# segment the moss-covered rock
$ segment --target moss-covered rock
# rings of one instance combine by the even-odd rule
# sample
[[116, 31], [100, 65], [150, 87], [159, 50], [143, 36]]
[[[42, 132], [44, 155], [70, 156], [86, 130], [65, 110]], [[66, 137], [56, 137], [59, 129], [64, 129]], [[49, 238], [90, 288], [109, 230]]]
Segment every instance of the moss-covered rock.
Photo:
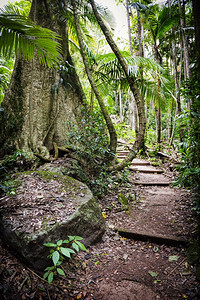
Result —
[[92, 194], [86, 185], [70, 177], [57, 173], [41, 171], [17, 173], [13, 177], [13, 182], [15, 186], [15, 196], [9, 195], [1, 199], [0, 220], [0, 231], [5, 241], [27, 261], [33, 265], [37, 269], [42, 269], [49, 264], [47, 259], [48, 251], [42, 244], [49, 242], [55, 242], [61, 239], [66, 239], [68, 235], [78, 235], [84, 238], [83, 243], [87, 246], [99, 240], [105, 231], [105, 223], [101, 211]]
[[40, 169], [45, 171], [57, 173], [62, 175], [66, 175], [74, 178], [81, 181], [82, 182], [87, 182], [87, 175], [84, 171], [79, 165], [77, 161], [74, 159], [67, 159], [69, 160], [65, 160], [63, 165], [54, 165], [51, 163], [47, 163], [41, 166]]

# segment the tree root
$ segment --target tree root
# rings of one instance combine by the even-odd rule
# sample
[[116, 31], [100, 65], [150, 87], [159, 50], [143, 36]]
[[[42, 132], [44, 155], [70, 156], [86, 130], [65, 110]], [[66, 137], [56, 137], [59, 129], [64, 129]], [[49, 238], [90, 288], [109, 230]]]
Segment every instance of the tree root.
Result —
[[47, 158], [37, 153], [34, 153], [35, 156], [39, 158], [42, 162], [51, 162], [57, 160], [59, 156], [59, 152], [63, 152], [68, 154], [67, 155], [71, 158], [75, 159], [76, 160], [81, 164], [86, 167], [87, 166], [87, 162], [84, 159], [80, 158], [79, 158], [72, 153], [72, 152], [76, 151], [71, 147], [70, 146], [65, 148], [63, 147], [58, 147], [56, 143], [54, 142], [53, 141], [54, 151], [54, 157], [52, 158]]
[[53, 141], [54, 151], [55, 155], [54, 153], [54, 159], [52, 160], [57, 160], [58, 158], [59, 151], [58, 148], [57, 144], [54, 142]]
[[87, 163], [84, 159], [76, 157], [73, 153], [70, 152], [75, 150], [73, 149], [68, 147], [66, 148], [58, 147], [58, 150], [65, 152], [69, 155], [68, 156], [76, 160], [81, 164], [86, 167], [87, 165]]
[[43, 162], [51, 162], [52, 160], [41, 155], [37, 153], [32, 153], [37, 157]]

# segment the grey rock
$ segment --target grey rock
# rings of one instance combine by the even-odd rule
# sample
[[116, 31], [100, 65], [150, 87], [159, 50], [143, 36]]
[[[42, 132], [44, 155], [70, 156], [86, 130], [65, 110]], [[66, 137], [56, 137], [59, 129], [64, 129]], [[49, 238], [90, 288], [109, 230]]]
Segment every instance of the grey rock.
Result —
[[47, 258], [50, 249], [42, 245], [49, 242], [54, 243], [61, 239], [67, 239], [67, 235], [77, 235], [83, 237], [82, 242], [86, 247], [95, 242], [100, 240], [105, 230], [105, 222], [100, 209], [94, 198], [92, 193], [86, 185], [70, 177], [59, 174], [55, 177], [55, 173], [42, 171], [37, 171], [33, 173], [29, 172], [20, 173], [13, 176], [13, 182], [15, 186], [16, 195], [12, 196], [6, 196], [0, 199], [0, 231], [3, 238], [21, 257], [32, 265], [35, 269], [42, 270], [51, 263]]

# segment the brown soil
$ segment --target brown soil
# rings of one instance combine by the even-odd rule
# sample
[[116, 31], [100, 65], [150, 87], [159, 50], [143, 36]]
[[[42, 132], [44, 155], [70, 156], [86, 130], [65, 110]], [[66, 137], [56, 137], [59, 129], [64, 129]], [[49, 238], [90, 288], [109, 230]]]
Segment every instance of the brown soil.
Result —
[[[140, 174], [130, 173], [130, 182], [120, 186], [99, 201], [107, 224], [107, 230], [102, 240], [88, 249], [87, 253], [81, 252], [72, 261], [65, 263], [63, 267], [67, 276], [55, 280], [53, 285], [49, 285], [41, 278], [44, 274], [37, 274], [29, 267], [24, 264], [2, 242], [0, 247], [1, 261], [0, 273], [1, 277], [0, 284], [0, 292], [4, 299], [50, 299], [125, 300], [148, 300], [159, 299], [163, 300], [198, 299], [199, 284], [195, 278], [195, 268], [187, 263], [186, 248], [182, 246], [175, 247], [159, 244], [123, 238], [115, 231], [115, 227], [152, 234], [159, 234], [184, 238], [190, 240], [195, 231], [195, 221], [191, 211], [193, 199], [192, 193], [180, 188], [154, 186], [150, 187], [135, 186], [134, 183], [137, 176], [143, 180], [149, 174]], [[124, 211], [117, 199], [120, 192], [130, 200], [128, 205]], [[157, 176], [156, 180], [164, 176], [168, 180], [174, 175], [165, 169], [166, 175], [150, 175], [153, 177]]]

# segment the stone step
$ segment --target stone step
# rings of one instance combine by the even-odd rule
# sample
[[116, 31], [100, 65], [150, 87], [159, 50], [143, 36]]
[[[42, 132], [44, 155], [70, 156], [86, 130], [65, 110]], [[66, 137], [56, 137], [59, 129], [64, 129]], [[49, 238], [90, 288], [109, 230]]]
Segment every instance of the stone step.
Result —
[[168, 186], [172, 183], [171, 182], [165, 181], [158, 181], [148, 182], [138, 181], [133, 182], [135, 183], [135, 185], [151, 186]]
[[119, 151], [121, 152], [117, 152], [117, 156], [125, 156], [130, 152], [128, 151]]
[[134, 166], [138, 165], [139, 166], [147, 166], [152, 164], [149, 162], [150, 161], [135, 158], [134, 160], [133, 158], [131, 165]]
[[151, 166], [151, 163], [149, 162], [144, 162], [146, 161], [142, 162], [136, 162], [132, 161], [131, 166], [134, 166], [132, 167], [137, 166]]
[[128, 156], [122, 155], [118, 156], [117, 157], [117, 158], [122, 160], [126, 158]]
[[[134, 160], [133, 158], [131, 165], [134, 166], [146, 166], [151, 165], [151, 162], [147, 161], [148, 160], [139, 159], [135, 158]], [[124, 155], [120, 155], [122, 154], [116, 156], [118, 157], [116, 158], [120, 159], [124, 159], [128, 156]]]
[[141, 165], [139, 166], [130, 166], [129, 169], [133, 171], [142, 173], [155, 174], [155, 173], [160, 174], [164, 172], [163, 170], [154, 168], [150, 166]]
[[119, 234], [120, 236], [131, 239], [138, 240], [146, 242], [151, 242], [159, 244], [163, 244], [171, 246], [173, 246], [185, 245], [189, 242], [185, 239], [180, 237], [166, 235], [158, 234], [152, 234], [148, 232], [137, 232], [133, 230], [119, 229], [115, 229]]

